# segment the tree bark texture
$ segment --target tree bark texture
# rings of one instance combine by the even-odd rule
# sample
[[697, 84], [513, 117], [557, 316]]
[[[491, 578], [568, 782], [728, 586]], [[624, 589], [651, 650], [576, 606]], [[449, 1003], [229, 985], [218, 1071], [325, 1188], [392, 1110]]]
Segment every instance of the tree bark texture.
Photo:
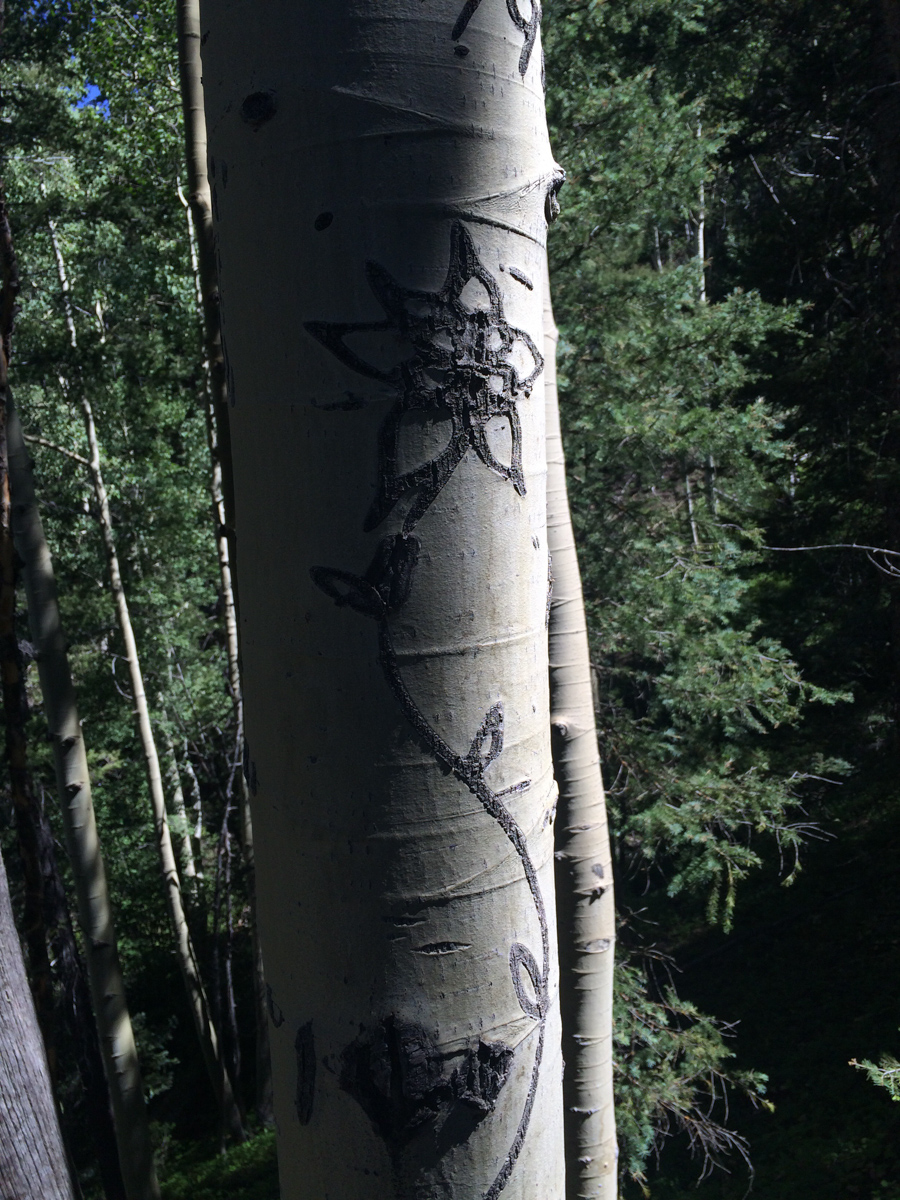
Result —
[[75, 1057], [84, 1095], [84, 1102], [104, 1193], [106, 1200], [128, 1200], [121, 1169], [110, 1095], [85, 967], [76, 941], [62, 880], [58, 869], [52, 832], [42, 807], [40, 827], [40, 841], [43, 884], [44, 922], [53, 957], [53, 972], [60, 991], [60, 1005]]
[[241, 637], [261, 931], [266, 964], [283, 1198], [336, 1195], [342, 1200], [561, 1199], [564, 1194], [560, 1044], [552, 851], [555, 789], [550, 752], [546, 625], [548, 585], [541, 335], [545, 220], [561, 175], [550, 153], [543, 102], [538, 3], [525, 18], [512, 0], [403, 0], [247, 4], [222, 0], [203, 9], [204, 82], [234, 457]]
[[0, 1200], [73, 1200], [72, 1186], [58, 1121], [42, 1039], [28, 985], [20, 946], [14, 925], [4, 864], [0, 856]]
[[[5, 729], [5, 747], [17, 840], [22, 862], [24, 886], [23, 929], [30, 969], [30, 983], [38, 1021], [43, 1036], [51, 1081], [56, 1079], [56, 1027], [51, 968], [44, 917], [43, 877], [41, 859], [41, 816], [28, 767], [26, 728], [28, 714], [23, 665], [16, 628], [16, 568], [8, 460], [7, 418], [9, 401], [8, 372], [9, 336], [11, 330], [12, 306], [3, 325], [3, 344], [0, 348], [0, 677]], [[4, 270], [4, 295], [18, 290], [11, 239], [5, 208], [0, 208], [3, 244], [12, 270]]]
[[552, 562], [553, 585], [549, 625], [550, 692], [553, 757], [559, 797], [556, 827], [556, 865], [563, 1038], [567, 1187], [568, 1200], [614, 1200], [617, 1193], [617, 1152], [613, 1097], [612, 1020], [615, 919], [611, 854], [594, 712], [589, 647], [579, 568], [569, 508], [556, 381], [557, 332], [546, 281], [544, 317], [548, 538]]
[[[180, 77], [189, 189], [189, 206], [194, 238], [192, 253], [204, 335], [209, 404], [206, 416], [212, 468], [211, 488], [230, 685], [235, 711], [239, 747], [243, 742], [243, 704], [236, 605], [231, 550], [233, 543], [233, 476], [228, 409], [228, 384], [221, 332], [211, 193], [207, 172], [207, 137], [203, 98], [199, 0], [177, 0]], [[241, 772], [237, 781], [242, 848], [249, 896], [254, 976], [256, 1107], [260, 1121], [269, 1125], [273, 1118], [272, 1077], [262, 956], [258, 931], [253, 834], [248, 781]]]
[[193, 851], [190, 826], [186, 808], [180, 770], [171, 733], [166, 730], [165, 737], [168, 782], [171, 799], [172, 815], [170, 819], [170, 833], [174, 832], [175, 839], [178, 843], [181, 862], [181, 875], [185, 883], [182, 890], [189, 890], [196, 897], [196, 884], [197, 874]]
[[86, 754], [58, 609], [52, 564], [35, 498], [33, 480], [17, 414], [10, 405], [8, 416], [9, 455], [15, 546], [21, 559], [31, 633], [36, 649], [44, 708], [53, 750], [67, 849], [73, 875], [86, 956], [90, 989], [113, 1110], [121, 1170], [129, 1200], [158, 1200], [159, 1195], [136, 1049], [119, 962], [113, 918], [93, 806]]

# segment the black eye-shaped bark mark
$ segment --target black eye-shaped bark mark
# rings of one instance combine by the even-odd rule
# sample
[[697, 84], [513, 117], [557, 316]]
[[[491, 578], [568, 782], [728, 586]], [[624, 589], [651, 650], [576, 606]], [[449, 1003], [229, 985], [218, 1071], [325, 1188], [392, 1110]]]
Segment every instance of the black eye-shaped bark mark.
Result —
[[559, 216], [561, 209], [559, 199], [559, 194], [566, 181], [566, 172], [557, 165], [556, 170], [548, 188], [545, 198], [545, 219], [548, 225], [552, 224]]
[[[383, 423], [379, 438], [379, 492], [363, 524], [366, 531], [376, 528], [408, 492], [417, 493], [402, 526], [408, 535], [443, 489], [470, 447], [490, 470], [526, 494], [521, 455], [521, 426], [516, 404], [521, 396], [528, 397], [543, 367], [543, 359], [531, 336], [506, 322], [499, 287], [478, 258], [471, 237], [463, 225], [456, 221], [451, 228], [450, 264], [442, 290], [433, 293], [401, 287], [381, 265], [369, 261], [366, 268], [369, 285], [387, 315], [384, 321], [351, 323], [307, 322], [304, 328], [341, 361], [359, 373], [393, 386], [400, 395]], [[451, 427], [447, 443], [435, 457], [407, 472], [399, 469], [400, 439], [404, 417], [415, 411], [448, 413]], [[394, 331], [413, 346], [413, 354], [389, 370], [367, 362], [346, 344], [345, 338], [352, 333]], [[509, 465], [500, 462], [489, 447], [486, 430], [494, 418], [506, 419], [510, 428], [511, 449]], [[525, 347], [535, 366], [523, 379], [510, 357], [517, 342]], [[471, 307], [462, 295], [473, 282], [483, 290], [483, 303]]]
[[454, 1145], [465, 1142], [483, 1118], [493, 1110], [510, 1073], [514, 1057], [513, 1049], [502, 1043], [478, 1042], [463, 1051], [443, 1053], [420, 1026], [389, 1016], [376, 1028], [362, 1032], [342, 1053], [341, 1086], [359, 1102], [394, 1158], [414, 1139], [422, 1138], [417, 1157], [437, 1161]]
[[241, 104], [240, 111], [240, 117], [256, 131], [264, 124], [273, 118], [277, 110], [277, 100], [273, 91], [260, 91], [248, 95]]
[[[523, 78], [526, 73], [540, 27], [542, 12], [540, 0], [531, 0], [531, 15], [527, 18], [522, 15], [516, 0], [506, 0], [508, 12], [517, 28], [525, 34], [525, 42], [521, 52], [518, 69]], [[452, 30], [451, 37], [453, 41], [458, 41], [465, 31], [472, 17], [481, 4], [481, 0], [467, 0]]]

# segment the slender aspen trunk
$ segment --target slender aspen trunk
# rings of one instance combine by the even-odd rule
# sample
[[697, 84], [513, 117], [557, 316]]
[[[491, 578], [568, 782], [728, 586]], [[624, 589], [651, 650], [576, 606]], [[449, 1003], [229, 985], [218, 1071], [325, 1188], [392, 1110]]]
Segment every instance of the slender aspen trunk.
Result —
[[203, 814], [202, 799], [198, 779], [191, 760], [187, 741], [185, 738], [183, 760], [184, 773], [189, 781], [190, 793], [193, 798], [192, 808], [196, 814], [191, 832], [191, 842], [197, 877], [198, 881], [204, 878], [203, 857]]
[[36, 649], [44, 707], [52, 744], [68, 854], [74, 879], [79, 918], [83, 933], [90, 989], [113, 1111], [120, 1165], [129, 1200], [159, 1200], [135, 1043], [124, 991], [108, 889], [92, 803], [88, 767], [57, 603], [52, 565], [35, 499], [32, 477], [17, 415], [11, 407], [8, 416], [9, 454], [15, 545], [22, 562], [31, 633]]
[[110, 1097], [89, 986], [75, 936], [64, 889], [57, 865], [52, 832], [41, 805], [40, 839], [43, 880], [44, 921], [53, 955], [54, 974], [60, 985], [62, 1013], [74, 1053], [83, 1090], [87, 1117], [106, 1200], [128, 1200], [121, 1169]]
[[37, 508], [19, 423], [8, 382], [13, 309], [18, 277], [5, 204], [0, 204], [4, 294], [0, 324], [0, 420], [2, 427], [2, 526], [5, 597], [12, 591], [14, 613], [14, 555], [22, 566], [31, 630], [55, 760], [61, 808], [89, 964], [90, 994], [86, 988], [46, 817], [35, 797], [25, 760], [24, 718], [26, 707], [23, 675], [12, 615], [6, 634], [13, 642], [12, 659], [4, 671], [4, 697], [14, 719], [8, 721], [13, 796], [26, 801], [16, 809], [30, 829], [31, 851], [40, 879], [36, 889], [42, 908], [40, 959], [47, 962], [46, 988], [50, 982], [46, 937], [48, 933], [64, 988], [64, 1010], [94, 1127], [102, 1180], [109, 1200], [157, 1200], [158, 1194], [136, 1048], [125, 999], [103, 866], [90, 797], [90, 781], [59, 622], [52, 568]]
[[[242, 752], [244, 735], [238, 628], [229, 536], [233, 531], [233, 488], [228, 409], [228, 387], [219, 316], [219, 292], [216, 268], [211, 192], [207, 175], [207, 140], [201, 71], [199, 0], [177, 0], [180, 75], [188, 175], [191, 248], [199, 311], [202, 315], [208, 393], [207, 428], [212, 469], [211, 488], [230, 685], [235, 711], [238, 746]], [[253, 834], [248, 782], [241, 771], [237, 781], [242, 850], [249, 898], [254, 975], [254, 1011], [256, 1031], [256, 1109], [261, 1122], [271, 1124], [273, 1117], [272, 1077], [262, 955], [258, 931]]]
[[168, 822], [160, 767], [134, 634], [120, 571], [107, 495], [101, 471], [99, 445], [91, 404], [83, 392], [80, 401], [89, 449], [89, 463], [119, 628], [128, 662], [132, 696], [145, 763], [154, 821], [155, 833], [171, 922], [177, 945], [178, 959], [205, 1065], [219, 1108], [224, 1130], [239, 1141], [243, 1138], [242, 1121], [218, 1042], [218, 1037], [210, 1015], [197, 960], [186, 919], [179, 877]]
[[685, 492], [689, 526], [691, 533], [692, 543], [695, 549], [699, 547], [700, 541], [694, 505], [693, 491], [690, 479], [689, 469], [685, 468], [684, 476]]
[[5, 866], [0, 856], [0, 1188], [3, 1196], [16, 1200], [73, 1200], [73, 1191], [59, 1127], [42, 1040], [26, 978], [23, 960], [10, 904]]
[[[145, 764], [157, 845], [170, 919], [175, 937], [178, 960], [203, 1058], [218, 1106], [223, 1130], [238, 1141], [244, 1137], [242, 1120], [219, 1046], [217, 1034], [211, 1019], [198, 964], [186, 919], [178, 872], [169, 829], [160, 767], [133, 628], [121, 575], [107, 494], [101, 468], [99, 443], [90, 400], [82, 387], [76, 398], [81, 409], [89, 451], [88, 462], [118, 624], [129, 669], [132, 697]], [[72, 349], [77, 348], [77, 335], [64, 260], [54, 224], [50, 221], [49, 228], [63, 297], [66, 324]], [[67, 380], [61, 377], [60, 382], [66, 395], [71, 391]]]
[[549, 278], [545, 278], [544, 318], [548, 539], [552, 561], [553, 585], [549, 625], [550, 692], [554, 771], [560, 792], [556, 826], [556, 863], [563, 1039], [567, 1188], [568, 1200], [615, 1200], [617, 1193], [617, 1144], [613, 1102], [612, 1019], [615, 916], [612, 865], [594, 711], [589, 647], [578, 560], [569, 510], [556, 381], [557, 332], [550, 299]]
[[268, 983], [283, 1200], [330, 1195], [346, 1200], [563, 1200], [560, 1042], [552, 850], [555, 789], [550, 751], [546, 626], [548, 578], [541, 336], [545, 225], [561, 175], [550, 154], [543, 104], [538, 3], [527, 16], [499, 0], [397, 0], [329, 6], [307, 0], [253, 6], [224, 0], [203, 8], [204, 77], [233, 439], [242, 657], [261, 925]]
[[173, 819], [171, 823], [179, 849], [181, 864], [181, 875], [186, 882], [185, 887], [193, 892], [196, 888], [197, 874], [192, 845], [190, 825], [186, 809], [182, 782], [174, 742], [170, 733], [165, 732], [165, 741], [167, 772]]

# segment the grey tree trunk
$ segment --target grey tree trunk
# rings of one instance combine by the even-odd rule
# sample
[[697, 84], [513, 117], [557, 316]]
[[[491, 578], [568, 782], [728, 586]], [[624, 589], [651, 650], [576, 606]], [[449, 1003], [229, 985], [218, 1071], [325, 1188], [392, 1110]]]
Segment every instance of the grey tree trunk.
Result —
[[73, 1191], [59, 1127], [41, 1035], [28, 985], [10, 903], [5, 867], [0, 856], [0, 1197], [4, 1200], [73, 1200]]
[[[121, 574], [108, 499], [101, 467], [99, 442], [90, 401], [84, 387], [79, 387], [76, 399], [82, 412], [89, 453], [87, 463], [92, 481], [100, 528], [107, 560], [112, 595], [128, 668], [135, 714], [144, 758], [156, 840], [171, 924], [175, 938], [178, 961], [203, 1059], [217, 1103], [223, 1131], [240, 1142], [244, 1136], [243, 1124], [212, 1020], [185, 914], [180, 882], [168, 824], [160, 765], [153, 732], [137, 647]], [[49, 231], [56, 261], [69, 340], [73, 351], [77, 346], [77, 334], [65, 263], [54, 223], [49, 222]], [[70, 393], [69, 382], [61, 376], [60, 383], [65, 395]]]
[[170, 833], [174, 833], [174, 837], [179, 847], [179, 855], [181, 862], [181, 875], [184, 889], [196, 896], [197, 869], [194, 859], [190, 825], [186, 809], [181, 776], [173, 739], [170, 732], [166, 728], [165, 737], [168, 782], [171, 799], [172, 816], [170, 820]]
[[[199, 309], [202, 314], [209, 400], [207, 422], [212, 469], [211, 492], [231, 692], [235, 708], [238, 745], [243, 745], [243, 706], [236, 603], [234, 591], [229, 534], [233, 534], [233, 491], [227, 379], [219, 316], [219, 292], [216, 268], [211, 192], [207, 175], [207, 139], [201, 71], [199, 0], [177, 0], [180, 75], [189, 189], [189, 207], [193, 233], [192, 248]], [[254, 968], [254, 1012], [256, 1031], [256, 1106], [259, 1119], [268, 1125], [273, 1119], [272, 1077], [262, 956], [258, 932], [253, 834], [248, 782], [242, 771], [237, 780], [242, 849], [250, 906], [250, 920]]]
[[283, 1200], [330, 1195], [346, 1200], [561, 1199], [564, 1195], [560, 1042], [552, 852], [555, 790], [551, 764], [546, 619], [548, 596], [541, 301], [546, 219], [560, 175], [550, 152], [544, 113], [537, 2], [525, 18], [513, 0], [389, 0], [326, 5], [310, 0], [277, 0], [260, 6], [217, 0], [203, 8], [204, 82], [232, 430], [242, 651], [261, 928], [268, 981]]
[[89, 983], [112, 1105], [121, 1170], [129, 1200], [157, 1200], [159, 1196], [135, 1043], [124, 991], [108, 889], [91, 796], [90, 777], [57, 603], [52, 564], [35, 498], [33, 482], [17, 413], [10, 405], [7, 426], [15, 546], [22, 563], [31, 634], [35, 645], [45, 712], [53, 750], [67, 849], [74, 879], [79, 918], [83, 933]]
[[556, 381], [557, 332], [546, 278], [544, 318], [548, 536], [552, 562], [553, 586], [549, 625], [550, 686], [554, 768], [560, 794], [556, 828], [556, 863], [566, 1121], [567, 1197], [571, 1200], [615, 1200], [617, 1189], [617, 1149], [613, 1099], [612, 1020], [615, 917], [611, 856], [594, 712], [589, 647], [580, 576], [569, 508]]

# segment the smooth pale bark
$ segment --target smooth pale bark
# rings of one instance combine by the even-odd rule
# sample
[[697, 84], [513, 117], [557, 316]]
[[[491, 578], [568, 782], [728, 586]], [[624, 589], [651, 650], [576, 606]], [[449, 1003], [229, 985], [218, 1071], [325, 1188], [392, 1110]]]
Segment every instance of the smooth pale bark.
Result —
[[[233, 488], [228, 409], [228, 387], [219, 316], [219, 292], [216, 268], [211, 194], [207, 173], [207, 141], [201, 70], [199, 0], [177, 0], [180, 77], [188, 179], [192, 261], [199, 311], [202, 315], [208, 400], [207, 429], [212, 469], [210, 482], [230, 686], [235, 709], [237, 746], [242, 749], [244, 739], [242, 686], [239, 658], [238, 628], [229, 538], [233, 533]], [[256, 1029], [256, 1108], [260, 1120], [269, 1125], [273, 1117], [272, 1078], [262, 955], [258, 932], [253, 834], [248, 781], [240, 771], [237, 780], [242, 849], [249, 900], [254, 973], [254, 1013]]]
[[[186, 918], [178, 871], [169, 828], [161, 772], [137, 648], [119, 564], [108, 498], [101, 469], [100, 450], [92, 406], [85, 390], [79, 387], [75, 399], [81, 409], [89, 453], [87, 460], [108, 567], [111, 591], [129, 672], [133, 703], [145, 765], [157, 847], [169, 914], [176, 945], [177, 957], [203, 1059], [218, 1106], [223, 1130], [236, 1140], [244, 1138], [243, 1125], [210, 1012]], [[73, 352], [77, 347], [77, 333], [65, 264], [54, 223], [48, 223], [61, 288], [68, 336]], [[70, 395], [69, 381], [60, 376], [60, 384], [65, 395]]]
[[560, 1200], [564, 1194], [560, 1047], [552, 851], [555, 793], [550, 752], [546, 633], [548, 574], [541, 341], [541, 283], [547, 212], [559, 178], [546, 135], [537, 23], [510, 5], [421, 0], [244, 3], [216, 0], [203, 8], [204, 79], [234, 460], [242, 657], [261, 927], [269, 992], [282, 1196], [359, 1199]]
[[7, 1200], [74, 1200], [67, 1162], [63, 1147], [42, 1039], [28, 985], [10, 903], [5, 867], [0, 856], [0, 1196]]
[[167, 773], [171, 798], [172, 816], [170, 827], [178, 844], [181, 861], [181, 874], [186, 882], [185, 887], [195, 893], [197, 874], [192, 845], [190, 828], [185, 803], [180, 771], [176, 755], [174, 743], [170, 734], [166, 732]]
[[203, 817], [202, 798], [196, 773], [190, 758], [187, 740], [185, 739], [183, 747], [183, 763], [184, 773], [188, 780], [190, 795], [194, 798], [192, 806], [196, 814], [191, 835], [191, 842], [198, 881], [204, 877], [203, 864]]
[[112, 1104], [121, 1171], [129, 1200], [156, 1200], [159, 1196], [135, 1043], [124, 991], [111, 906], [92, 801], [89, 771], [57, 602], [52, 564], [35, 498], [33, 480], [17, 414], [11, 408], [8, 420], [9, 455], [15, 543], [22, 565], [31, 634], [35, 646], [45, 712], [53, 752], [68, 855], [72, 871], [92, 999]]
[[615, 919], [612, 865], [594, 711], [588, 638], [580, 575], [569, 509], [556, 380], [556, 354], [558, 337], [546, 278], [544, 316], [548, 537], [552, 562], [553, 585], [549, 626], [550, 687], [554, 769], [559, 791], [556, 831], [556, 863], [566, 1121], [567, 1196], [571, 1200], [615, 1200], [617, 1189], [617, 1150], [613, 1098], [612, 1019]]

